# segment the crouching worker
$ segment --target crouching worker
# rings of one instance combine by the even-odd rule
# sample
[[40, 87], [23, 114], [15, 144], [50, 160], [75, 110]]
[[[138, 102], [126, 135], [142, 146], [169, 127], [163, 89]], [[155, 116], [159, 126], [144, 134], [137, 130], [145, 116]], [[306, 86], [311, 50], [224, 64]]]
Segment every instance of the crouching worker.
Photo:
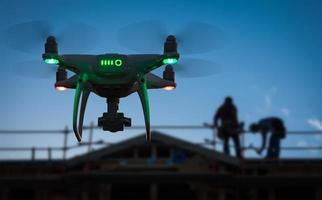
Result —
[[254, 123], [250, 125], [250, 128], [249, 128], [252, 133], [260, 132], [262, 136], [262, 144], [260, 148], [257, 151], [258, 154], [261, 154], [264, 149], [266, 148], [267, 138], [268, 133], [270, 132], [271, 134], [268, 147], [266, 158], [271, 159], [275, 159], [279, 158], [280, 152], [280, 140], [286, 137], [286, 129], [283, 122], [280, 118], [274, 117], [268, 117], [270, 118], [265, 118], [260, 120], [258, 123]]

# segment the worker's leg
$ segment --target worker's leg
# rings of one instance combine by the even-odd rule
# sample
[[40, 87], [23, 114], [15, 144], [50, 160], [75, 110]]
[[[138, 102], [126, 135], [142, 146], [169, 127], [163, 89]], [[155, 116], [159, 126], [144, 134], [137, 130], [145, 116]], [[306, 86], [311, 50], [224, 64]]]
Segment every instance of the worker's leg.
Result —
[[275, 135], [274, 138], [274, 146], [273, 157], [275, 158], [279, 158], [280, 154], [280, 141], [281, 139], [279, 135]]
[[223, 142], [224, 142], [223, 146], [224, 145], [223, 147], [225, 148], [223, 149], [225, 154], [230, 155], [229, 142], [229, 137], [228, 136], [224, 136]]
[[273, 147], [274, 149], [273, 140], [274, 140], [272, 135], [271, 134], [269, 141], [268, 149], [267, 150], [267, 154], [266, 158], [270, 158], [269, 159], [273, 158]]
[[232, 136], [234, 143], [236, 155], [238, 158], [242, 158], [242, 154], [241, 150], [240, 139], [238, 134]]
[[267, 158], [274, 159], [278, 158], [279, 157], [280, 149], [280, 137], [276, 136], [276, 134], [272, 133], [271, 137], [270, 138], [267, 154]]

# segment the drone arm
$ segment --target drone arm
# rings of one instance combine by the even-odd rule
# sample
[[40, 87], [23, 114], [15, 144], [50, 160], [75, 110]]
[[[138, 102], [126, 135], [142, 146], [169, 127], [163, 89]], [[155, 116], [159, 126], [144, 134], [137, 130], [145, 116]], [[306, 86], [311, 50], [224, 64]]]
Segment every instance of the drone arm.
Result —
[[154, 63], [150, 66], [148, 66], [147, 71], [149, 72], [165, 64], [175, 64], [179, 58], [179, 54], [176, 52], [172, 52], [174, 53], [166, 53], [162, 55], [157, 55], [157, 57], [154, 61]]
[[140, 76], [139, 79], [139, 85], [138, 92], [142, 106], [144, 114], [145, 123], [146, 131], [146, 137], [147, 141], [151, 141], [150, 123], [150, 115], [149, 104], [149, 100], [148, 96], [147, 89], [146, 77], [144, 76]]
[[176, 87], [176, 83], [173, 81], [167, 80], [160, 77], [154, 74], [150, 73], [149, 72], [146, 76], [147, 86], [148, 89], [156, 89], [165, 88], [170, 86], [175, 88]]
[[[73, 129], [76, 137], [79, 142], [81, 141], [82, 137], [82, 130], [84, 115], [87, 101], [90, 91], [88, 90], [87, 83], [87, 78], [88, 78], [86, 74], [79, 76], [77, 83], [76, 90], [74, 98], [73, 118]], [[82, 94], [82, 99], [79, 120], [79, 124], [77, 127], [78, 114], [80, 97]]]
[[135, 71], [146, 74], [153, 70], [162, 66], [163, 64], [163, 62], [162, 62], [165, 57], [164, 55], [160, 54], [142, 54], [138, 55], [128, 55], [128, 57], [127, 57], [130, 64], [135, 70]]

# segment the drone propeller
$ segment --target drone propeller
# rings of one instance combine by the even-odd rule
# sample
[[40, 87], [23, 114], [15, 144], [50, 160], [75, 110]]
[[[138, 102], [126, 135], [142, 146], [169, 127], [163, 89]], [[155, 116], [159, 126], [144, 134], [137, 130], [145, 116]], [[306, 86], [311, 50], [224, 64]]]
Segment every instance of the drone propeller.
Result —
[[53, 24], [47, 21], [31, 21], [29, 22], [21, 23], [12, 26], [6, 30], [3, 38], [6, 45], [11, 48], [17, 50], [24, 52], [30, 53], [36, 51], [43, 52], [43, 44], [48, 36], [54, 35], [59, 43], [64, 44], [59, 47], [65, 53], [74, 50], [82, 52], [92, 49], [98, 44], [99, 39], [98, 35], [98, 31], [94, 28], [88, 25], [81, 23], [71, 23], [62, 28], [59, 28]]
[[30, 61], [25, 61], [14, 63], [13, 63], [11, 68], [13, 73], [20, 76], [32, 78], [40, 78], [42, 79], [49, 78], [53, 77], [58, 67], [45, 64], [42, 60], [28, 60]]
[[131, 24], [119, 30], [118, 35], [118, 40], [121, 45], [129, 49], [146, 53], [149, 52], [160, 52], [160, 47], [162, 47], [165, 39], [169, 35], [175, 35], [179, 44], [178, 47], [180, 54], [187, 54], [204, 53], [212, 51], [220, 46], [223, 38], [223, 34], [220, 29], [212, 25], [204, 23], [199, 22], [195, 22], [186, 24], [183, 28], [176, 31], [169, 31], [166, 26], [159, 21], [155, 20], [147, 21]]
[[178, 51], [181, 56], [180, 60], [177, 64], [173, 65], [178, 75], [184, 78], [190, 78], [208, 76], [219, 72], [221, 70], [216, 63], [206, 60], [195, 58], [187, 58], [184, 54], [206, 53], [211, 51], [220, 47], [223, 40], [223, 34], [221, 30], [214, 26], [206, 23], [196, 22], [189, 23], [185, 26], [175, 32], [169, 31], [165, 25], [159, 21], [155, 20], [147, 21], [131, 24], [119, 30], [118, 35], [118, 40], [121, 45], [129, 49], [146, 53], [148, 52], [159, 53], [164, 44], [164, 42], [168, 35], [173, 35], [176, 37], [178, 44]]
[[214, 62], [207, 60], [195, 58], [182, 58], [177, 64], [173, 65], [174, 68], [177, 75], [184, 78], [189, 78], [204, 77], [213, 75], [219, 73], [221, 70], [218, 64]]

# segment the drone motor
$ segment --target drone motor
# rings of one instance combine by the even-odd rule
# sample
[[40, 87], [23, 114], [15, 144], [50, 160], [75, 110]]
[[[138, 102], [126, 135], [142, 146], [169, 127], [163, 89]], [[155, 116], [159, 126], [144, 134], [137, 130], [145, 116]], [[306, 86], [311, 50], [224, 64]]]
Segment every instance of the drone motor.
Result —
[[58, 54], [58, 51], [56, 39], [54, 36], [49, 36], [46, 41], [45, 46], [45, 53], [48, 54]]
[[165, 43], [164, 44], [164, 51], [165, 55], [167, 53], [177, 53], [177, 44], [175, 36], [171, 35], [170, 34], [167, 38]]
[[49, 36], [46, 41], [45, 46], [45, 52], [42, 57], [43, 57], [45, 63], [48, 64], [56, 65], [60, 63], [60, 61], [58, 57], [58, 49], [56, 40], [54, 36]]
[[67, 80], [67, 71], [64, 69], [58, 68], [56, 74], [56, 82]]
[[173, 69], [172, 65], [167, 65], [165, 68], [164, 72], [163, 70], [163, 79], [168, 80], [174, 82], [175, 80], [175, 73]]

